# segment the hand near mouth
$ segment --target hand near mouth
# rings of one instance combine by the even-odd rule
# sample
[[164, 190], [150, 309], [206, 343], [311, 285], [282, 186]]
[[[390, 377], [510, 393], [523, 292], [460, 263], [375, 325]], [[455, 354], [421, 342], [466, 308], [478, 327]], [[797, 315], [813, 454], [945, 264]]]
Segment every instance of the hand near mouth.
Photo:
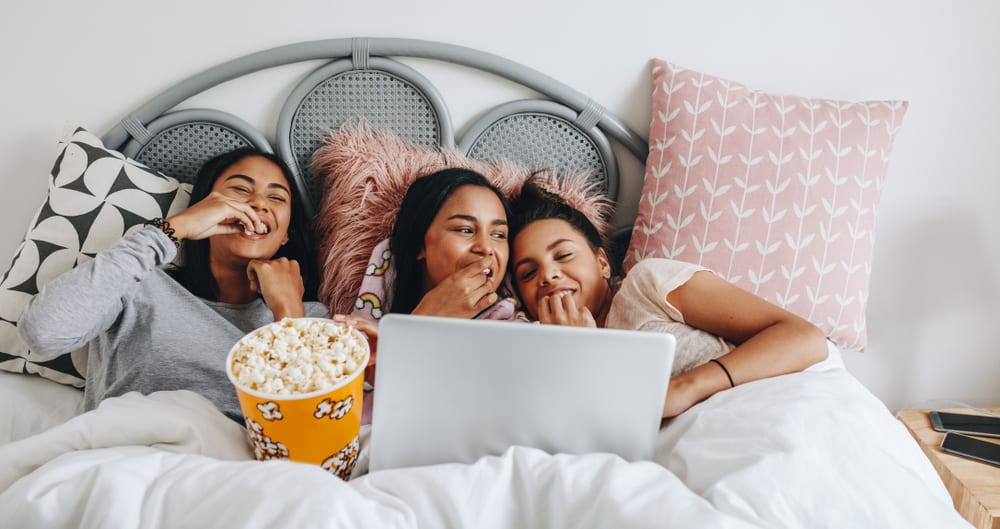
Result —
[[495, 256], [490, 254], [464, 266], [450, 275], [426, 293], [412, 313], [419, 314], [453, 317], [472, 318], [496, 302], [499, 298], [496, 292], [499, 282], [503, 275], [499, 269], [499, 264]]
[[584, 305], [578, 306], [575, 300], [574, 292], [570, 290], [562, 290], [543, 297], [538, 304], [538, 318], [541, 323], [597, 328], [596, 321], [588, 308]]
[[167, 219], [174, 231], [177, 239], [201, 240], [218, 234], [266, 234], [270, 232], [270, 227], [264, 223], [256, 211], [247, 203], [231, 199], [218, 192], [213, 192], [204, 199], [192, 205], [183, 211]]

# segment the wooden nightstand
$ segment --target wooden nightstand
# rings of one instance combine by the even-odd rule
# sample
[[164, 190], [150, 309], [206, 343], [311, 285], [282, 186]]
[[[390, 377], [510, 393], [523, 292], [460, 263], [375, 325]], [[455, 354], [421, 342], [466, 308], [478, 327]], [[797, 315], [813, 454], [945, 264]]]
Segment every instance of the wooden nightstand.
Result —
[[[897, 415], [921, 447], [942, 479], [953, 500], [955, 506], [959, 513], [978, 529], [1000, 529], [1000, 468], [984, 463], [943, 452], [939, 447], [945, 434], [933, 430], [926, 410], [901, 410]], [[963, 413], [976, 413], [968, 409], [942, 410]], [[1000, 439], [994, 439], [978, 436], [978, 438], [1000, 443]]]

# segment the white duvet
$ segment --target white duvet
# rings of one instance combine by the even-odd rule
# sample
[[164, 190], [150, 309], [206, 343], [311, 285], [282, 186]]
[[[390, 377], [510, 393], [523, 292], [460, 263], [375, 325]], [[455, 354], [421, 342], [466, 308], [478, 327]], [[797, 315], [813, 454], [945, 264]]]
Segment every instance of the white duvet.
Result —
[[344, 482], [314, 466], [281, 461], [253, 462], [242, 429], [194, 393], [179, 391], [142, 396], [135, 393], [105, 401], [99, 408], [42, 433], [0, 447], [0, 525], [13, 528], [50, 527], [82, 528], [329, 527], [594, 527], [620, 529], [637, 527], [896, 528], [971, 527], [955, 513], [944, 487], [914, 441], [876, 398], [843, 369], [788, 375], [746, 384], [716, 395], [680, 416], [660, 432], [655, 462], [630, 463], [609, 454], [552, 455], [519, 446], [471, 465], [443, 465], [372, 473]]

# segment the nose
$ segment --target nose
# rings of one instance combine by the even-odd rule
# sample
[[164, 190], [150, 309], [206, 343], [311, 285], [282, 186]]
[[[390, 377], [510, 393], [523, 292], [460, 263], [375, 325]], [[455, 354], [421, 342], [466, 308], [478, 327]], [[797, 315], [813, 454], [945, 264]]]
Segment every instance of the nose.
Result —
[[558, 267], [553, 263], [546, 263], [539, 266], [538, 275], [542, 285], [548, 285], [561, 278], [561, 272]]
[[268, 210], [266, 197], [256, 193], [252, 193], [248, 199], [248, 204], [256, 211], [266, 211]]
[[471, 251], [476, 254], [484, 256], [490, 253], [495, 253], [495, 249], [494, 249], [496, 241], [487, 233], [479, 233], [474, 239]]

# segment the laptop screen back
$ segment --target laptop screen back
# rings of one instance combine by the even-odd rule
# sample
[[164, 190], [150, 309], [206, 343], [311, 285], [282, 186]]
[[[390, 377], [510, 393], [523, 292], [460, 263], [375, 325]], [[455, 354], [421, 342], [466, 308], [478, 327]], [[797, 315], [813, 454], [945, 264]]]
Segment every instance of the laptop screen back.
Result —
[[391, 314], [380, 322], [370, 453], [370, 470], [454, 462], [471, 463], [486, 455], [500, 455], [512, 445], [535, 447], [550, 453], [611, 452], [630, 460], [651, 459], [673, 360], [675, 340], [670, 334]]

